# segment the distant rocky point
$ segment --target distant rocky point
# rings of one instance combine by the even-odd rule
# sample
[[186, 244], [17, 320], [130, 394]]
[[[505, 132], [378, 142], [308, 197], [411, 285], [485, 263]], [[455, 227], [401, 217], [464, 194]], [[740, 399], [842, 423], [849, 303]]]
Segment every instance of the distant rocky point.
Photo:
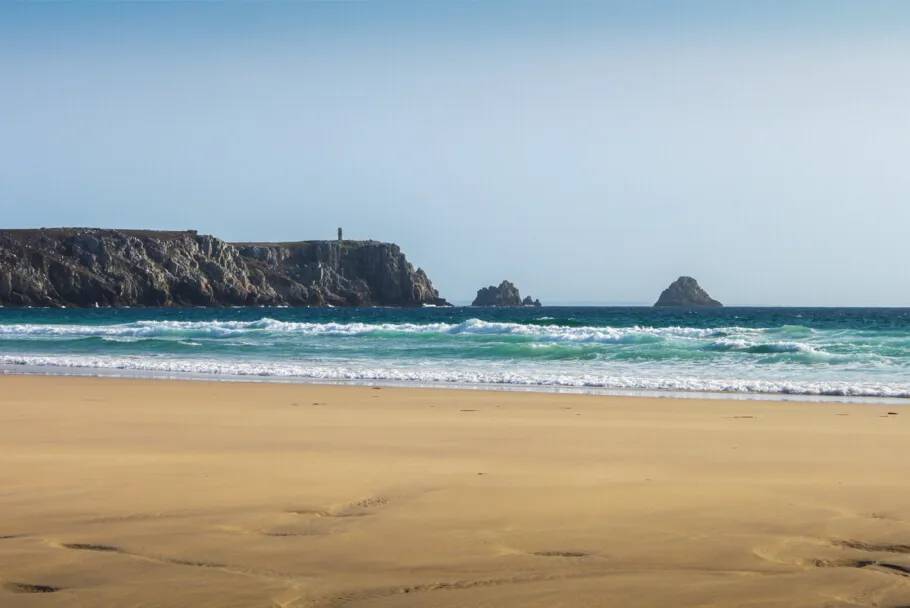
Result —
[[700, 286], [694, 278], [686, 276], [681, 276], [666, 289], [661, 294], [654, 307], [722, 307], [721, 302], [713, 299]]
[[498, 287], [494, 286], [485, 287], [478, 290], [477, 295], [471, 306], [497, 306], [506, 307], [529, 306], [541, 306], [540, 300], [533, 300], [529, 295], [522, 300], [518, 288], [510, 282], [504, 280]]
[[402, 306], [447, 305], [422, 269], [414, 269], [396, 244], [373, 241], [355, 241], [339, 239], [285, 243], [231, 243], [192, 231], [177, 232], [72, 228], [22, 230], [0, 230], [0, 306], [74, 307], [289, 306]]

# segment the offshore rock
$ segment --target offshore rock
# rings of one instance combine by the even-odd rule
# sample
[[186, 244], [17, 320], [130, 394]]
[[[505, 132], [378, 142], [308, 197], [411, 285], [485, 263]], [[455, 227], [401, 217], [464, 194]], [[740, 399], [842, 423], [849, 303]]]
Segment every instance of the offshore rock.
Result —
[[529, 306], [541, 306], [539, 299], [535, 301], [529, 296], [522, 300], [518, 288], [510, 282], [504, 280], [498, 287], [494, 286], [485, 287], [478, 290], [477, 295], [471, 306], [501, 306], [506, 307]]
[[691, 277], [681, 276], [666, 289], [661, 294], [654, 307], [720, 307], [723, 305], [718, 301], [713, 299], [703, 290], [695, 279]]
[[89, 307], [246, 306], [396, 306], [447, 305], [422, 269], [414, 269], [396, 244], [369, 241], [315, 241], [291, 243], [230, 244], [216, 238], [191, 231], [180, 232], [65, 228], [32, 230], [0, 230], [0, 304], [7, 306]]

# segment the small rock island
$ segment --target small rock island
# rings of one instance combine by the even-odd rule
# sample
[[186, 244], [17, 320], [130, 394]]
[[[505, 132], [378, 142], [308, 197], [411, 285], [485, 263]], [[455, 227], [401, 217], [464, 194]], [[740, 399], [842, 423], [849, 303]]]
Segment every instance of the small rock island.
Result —
[[681, 276], [662, 292], [654, 307], [722, 307], [722, 303], [710, 297], [694, 278], [686, 276]]
[[519, 290], [515, 285], [508, 281], [504, 280], [498, 287], [494, 286], [485, 287], [478, 290], [477, 295], [471, 306], [496, 306], [507, 307], [530, 306], [541, 306], [539, 299], [535, 300], [528, 296], [522, 299]]

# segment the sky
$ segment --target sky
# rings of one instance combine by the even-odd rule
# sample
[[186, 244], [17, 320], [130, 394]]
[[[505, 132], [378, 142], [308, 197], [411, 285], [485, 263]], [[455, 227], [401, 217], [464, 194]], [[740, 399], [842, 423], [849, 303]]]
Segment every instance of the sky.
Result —
[[199, 230], [232, 241], [331, 239], [340, 225], [346, 238], [396, 241], [414, 265], [424, 268], [445, 299], [469, 303], [478, 288], [507, 279], [546, 304], [650, 304], [679, 275], [695, 276], [712, 296], [731, 306], [910, 306], [910, 3], [899, 1], [561, 0], [171, 1], [70, 1], [0, 2], [0, 227], [72, 226]]

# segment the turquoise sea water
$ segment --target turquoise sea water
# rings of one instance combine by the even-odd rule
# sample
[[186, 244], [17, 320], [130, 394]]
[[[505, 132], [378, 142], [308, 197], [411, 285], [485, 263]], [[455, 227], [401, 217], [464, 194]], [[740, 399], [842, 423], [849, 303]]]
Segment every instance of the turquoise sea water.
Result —
[[734, 308], [691, 310], [639, 308], [544, 308], [300, 309], [96, 309], [90, 310], [0, 309], [0, 372], [77, 373], [192, 377], [407, 383], [540, 388], [581, 388], [595, 390], [658, 390], [763, 394], [825, 395], [910, 398], [910, 309], [828, 309]]

